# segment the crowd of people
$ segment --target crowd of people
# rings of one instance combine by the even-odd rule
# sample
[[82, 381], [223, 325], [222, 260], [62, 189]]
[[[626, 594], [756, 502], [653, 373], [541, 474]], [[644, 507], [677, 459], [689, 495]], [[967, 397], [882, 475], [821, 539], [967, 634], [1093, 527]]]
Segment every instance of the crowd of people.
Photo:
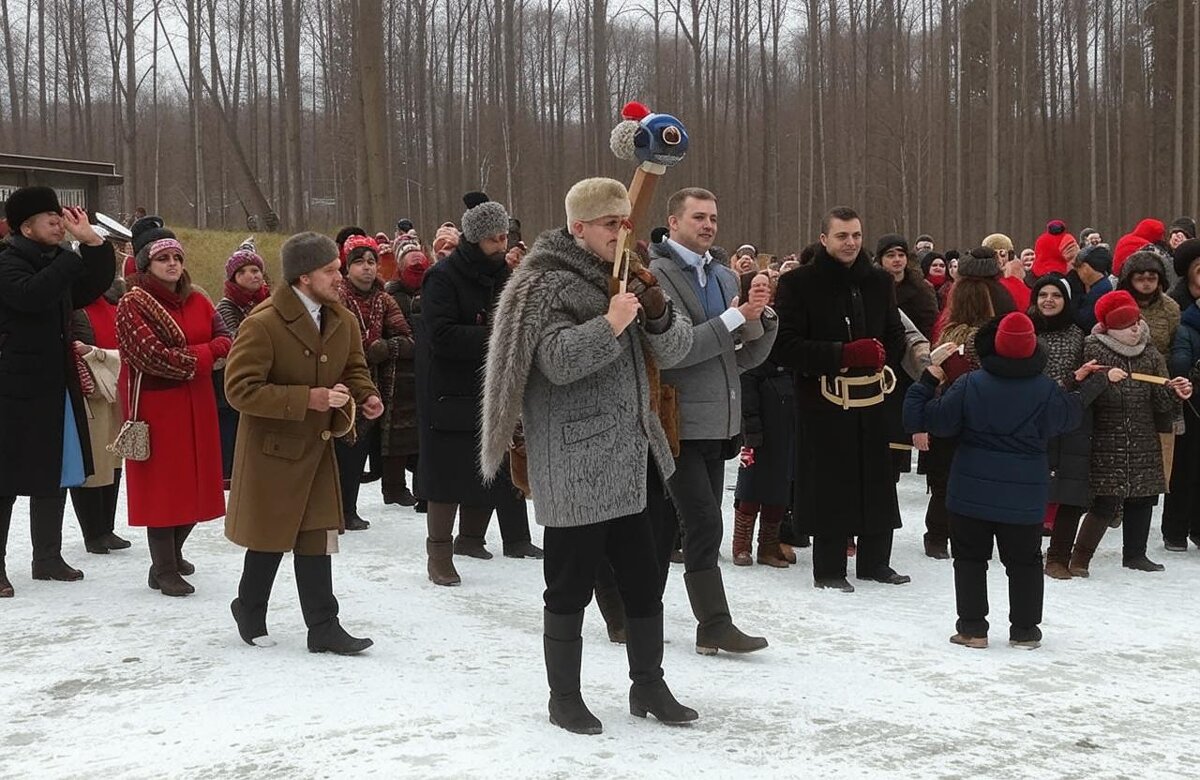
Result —
[[[333, 238], [309, 231], [289, 237], [280, 251], [281, 277], [273, 281], [252, 237], [231, 250], [217, 300], [191, 282], [185, 247], [160, 217], [140, 215], [126, 236], [108, 233], [43, 186], [17, 190], [4, 205], [7, 228], [0, 254], [0, 593], [15, 595], [4, 557], [15, 497], [29, 496], [34, 579], [82, 580], [62, 556], [63, 515], [69, 494], [89, 554], [128, 549], [115, 524], [123, 484], [129, 527], [145, 527], [151, 562], [147, 585], [170, 597], [194, 593], [184, 546], [195, 524], [224, 517], [226, 537], [246, 550], [242, 576], [230, 607], [238, 634], [250, 645], [271, 645], [265, 617], [282, 554], [292, 552], [310, 651], [357, 654], [372, 645], [342, 628], [330, 570], [339, 534], [371, 528], [358, 510], [362, 486], [378, 482], [384, 502], [425, 514], [428, 580], [440, 587], [461, 584], [454, 557], [492, 558], [485, 537], [495, 514], [505, 557], [544, 559], [544, 647], [551, 723], [578, 734], [601, 732], [580, 691], [583, 613], [594, 596], [613, 640], [627, 647], [632, 714], [682, 724], [699, 717], [667, 688], [662, 667], [663, 594], [673, 560], [681, 564], [700, 654], [757, 652], [769, 642], [736, 626], [720, 562], [726, 463], [738, 460], [730, 554], [733, 565], [787, 568], [810, 546], [814, 587], [851, 594], [850, 559], [858, 580], [901, 586], [911, 579], [891, 566], [894, 532], [902, 523], [896, 484], [914, 468], [928, 484], [923, 553], [933, 560], [953, 559], [957, 622], [951, 642], [973, 649], [988, 646], [987, 564], [995, 544], [1010, 582], [1010, 643], [1030, 649], [1040, 644], [1045, 578], [1085, 578], [1106, 529], [1121, 526], [1124, 567], [1138, 573], [1164, 570], [1150, 555], [1151, 514], [1163, 495], [1162, 546], [1175, 554], [1200, 545], [1200, 421], [1190, 399], [1200, 371], [1200, 245], [1193, 219], [1145, 220], [1110, 246], [1090, 227], [1074, 235], [1057, 219], [1024, 250], [998, 231], [965, 251], [940, 251], [931, 236], [880, 235], [869, 252], [861, 215], [842, 206], [824, 215], [818, 240], [795, 256], [773, 257], [746, 243], [729, 255], [717, 246], [717, 196], [696, 186], [672, 194], [663, 225], [628, 254], [619, 242], [634, 206], [623, 183], [600, 178], [579, 181], [565, 196], [565, 225], [524, 244], [518, 221], [484, 193], [467, 193], [461, 219], [441, 224], [427, 243], [407, 219], [390, 235], [347, 226]], [[532, 544], [529, 501], [543, 532], [544, 550]], [[620, 262], [631, 263], [627, 283], [610, 272]]]

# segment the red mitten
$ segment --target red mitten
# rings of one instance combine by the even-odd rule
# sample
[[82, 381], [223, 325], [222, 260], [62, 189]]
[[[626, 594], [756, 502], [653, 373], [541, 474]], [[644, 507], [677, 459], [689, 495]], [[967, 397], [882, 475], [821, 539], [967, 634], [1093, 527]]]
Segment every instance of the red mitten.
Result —
[[742, 468], [748, 468], [753, 466], [755, 462], [755, 452], [754, 448], [744, 447], [740, 450], [739, 458]]
[[841, 368], [865, 368], [877, 371], [882, 369], [886, 361], [886, 352], [882, 344], [877, 339], [860, 339], [843, 344]]
[[224, 336], [220, 336], [210, 341], [209, 346], [215, 361], [227, 357], [231, 349], [232, 340], [228, 337]]

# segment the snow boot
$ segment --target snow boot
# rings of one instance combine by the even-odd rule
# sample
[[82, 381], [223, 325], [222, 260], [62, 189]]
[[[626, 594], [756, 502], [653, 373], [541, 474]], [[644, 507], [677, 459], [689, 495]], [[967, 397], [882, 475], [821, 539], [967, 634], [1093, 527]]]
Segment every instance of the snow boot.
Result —
[[714, 655], [721, 650], [733, 653], [748, 653], [766, 648], [769, 644], [765, 638], [746, 635], [732, 623], [720, 569], [715, 567], [702, 571], [685, 573], [684, 578], [691, 606], [698, 623], [696, 635], [696, 652], [702, 655]]
[[15, 593], [14, 589], [9, 579], [8, 579], [4, 557], [0, 555], [0, 598], [10, 598], [14, 597]]
[[939, 560], [945, 560], [950, 558], [947, 542], [931, 539], [927, 533], [924, 538], [924, 552], [927, 557]]
[[750, 566], [753, 562], [751, 554], [751, 542], [756, 516], [735, 507], [734, 516], [734, 527], [732, 537], [732, 559], [735, 566]]
[[175, 544], [175, 528], [147, 528], [147, 536], [152, 562], [148, 576], [148, 586], [152, 589], [159, 590], [164, 596], [180, 597], [195, 593], [194, 587], [180, 576], [177, 560], [177, 550]]
[[583, 700], [580, 691], [580, 672], [582, 657], [582, 643], [581, 632], [584, 616], [582, 611], [567, 615], [558, 615], [544, 610], [544, 655], [550, 692], [548, 710], [550, 723], [572, 733], [587, 735], [602, 734], [602, 724], [589, 710]]
[[1042, 636], [1042, 632], [1038, 626], [1023, 629], [1012, 626], [1010, 629], [1009, 645], [1021, 649], [1031, 650], [1040, 647]]
[[504, 557], [518, 559], [533, 559], [537, 560], [544, 559], [544, 554], [543, 550], [535, 545], [529, 540], [522, 541], [503, 544], [503, 553]]
[[761, 509], [757, 545], [757, 563], [777, 568], [789, 568], [789, 561], [780, 550], [779, 532], [782, 521], [782, 507], [765, 507]]
[[33, 550], [32, 578], [36, 580], [51, 580], [68, 582], [81, 580], [85, 577], [82, 572], [68, 565], [62, 557], [62, 523], [65, 506], [65, 493], [55, 496], [40, 496], [30, 498], [30, 531]]
[[663, 654], [663, 621], [661, 612], [652, 618], [627, 618], [628, 643], [626, 647], [632, 684], [629, 693], [630, 713], [637, 717], [645, 718], [648, 713], [664, 724], [676, 725], [689, 723], [698, 719], [697, 711], [679, 704], [665, 683], [661, 666]]
[[362, 652], [373, 645], [372, 639], [353, 637], [342, 628], [338, 619], [339, 606], [332, 590], [331, 557], [327, 555], [294, 555], [294, 564], [297, 588], [302, 611], [308, 631], [307, 646], [310, 653], [329, 652], [340, 655], [354, 655]]

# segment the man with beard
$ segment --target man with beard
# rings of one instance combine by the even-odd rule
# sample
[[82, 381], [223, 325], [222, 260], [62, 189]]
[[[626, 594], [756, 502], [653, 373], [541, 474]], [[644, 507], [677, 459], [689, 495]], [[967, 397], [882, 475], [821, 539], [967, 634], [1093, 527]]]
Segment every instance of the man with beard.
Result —
[[[674, 193], [668, 201], [668, 239], [650, 246], [651, 268], [667, 295], [692, 320], [693, 344], [687, 356], [662, 374], [662, 383], [675, 389], [677, 404], [679, 448], [673, 476], [667, 482], [668, 491], [684, 527], [685, 584], [697, 623], [696, 652], [710, 656], [720, 651], [746, 653], [766, 648], [767, 639], [743, 634], [732, 621], [718, 562], [723, 526], [722, 509], [725, 463], [740, 451], [741, 373], [762, 363], [770, 353], [777, 329], [775, 314], [768, 307], [770, 288], [752, 288], [746, 302], [738, 305], [739, 279], [731, 270], [713, 261], [710, 251], [717, 233], [717, 205], [715, 195], [701, 188], [687, 188]], [[659, 557], [665, 570], [671, 550], [666, 538], [673, 529], [669, 521], [660, 524]]]
[[[509, 218], [504, 206], [489, 199], [485, 193], [475, 192], [465, 195], [461, 239], [450, 254], [427, 271], [422, 287], [421, 314], [418, 323], [416, 360], [419, 450], [416, 496], [427, 501], [427, 530], [428, 577], [436, 584], [450, 586], [461, 582], [452, 560], [454, 554], [489, 560], [493, 555], [485, 548], [485, 535], [493, 510], [497, 511], [506, 557], [541, 557], [541, 550], [531, 544], [525, 504], [506, 475], [487, 486], [477, 471], [482, 380], [494, 305], [511, 272], [507, 264]], [[456, 513], [460, 521], [457, 540], [452, 537]]]
[[371, 379], [354, 315], [340, 304], [338, 287], [341, 280], [339, 251], [332, 239], [315, 233], [302, 233], [289, 238], [281, 248], [284, 285], [245, 319], [226, 363], [226, 397], [241, 416], [226, 523], [226, 537], [247, 550], [237, 598], [230, 605], [240, 636], [248, 645], [269, 646], [266, 617], [272, 586], [284, 552], [293, 551], [297, 590], [308, 633], [308, 651], [353, 655], [371, 647], [372, 639], [351, 637], [340, 625], [338, 603], [332, 591], [331, 554], [337, 550], [337, 534], [344, 525], [333, 439], [350, 433], [354, 425], [354, 400], [368, 421], [383, 414], [383, 403]]
[[911, 580], [890, 568], [893, 533], [901, 522], [889, 448], [889, 425], [885, 403], [886, 365], [898, 370], [907, 345], [889, 274], [876, 266], [862, 249], [862, 222], [854, 210], [840, 206], [825, 216], [814, 262], [782, 276], [775, 301], [781, 325], [772, 356], [776, 363], [795, 369], [797, 425], [796, 475], [794, 520], [812, 531], [814, 586], [854, 592], [847, 578], [847, 536], [858, 536], [857, 578], [899, 585]]

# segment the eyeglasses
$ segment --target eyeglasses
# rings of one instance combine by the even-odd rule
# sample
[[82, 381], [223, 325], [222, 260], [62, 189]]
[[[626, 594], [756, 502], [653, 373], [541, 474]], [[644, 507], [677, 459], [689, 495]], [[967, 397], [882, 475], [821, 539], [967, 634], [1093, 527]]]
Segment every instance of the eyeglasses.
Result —
[[627, 219], [620, 217], [611, 217], [588, 221], [584, 223], [599, 227], [609, 232], [618, 232], [623, 226], [627, 226], [632, 230], [632, 226]]

